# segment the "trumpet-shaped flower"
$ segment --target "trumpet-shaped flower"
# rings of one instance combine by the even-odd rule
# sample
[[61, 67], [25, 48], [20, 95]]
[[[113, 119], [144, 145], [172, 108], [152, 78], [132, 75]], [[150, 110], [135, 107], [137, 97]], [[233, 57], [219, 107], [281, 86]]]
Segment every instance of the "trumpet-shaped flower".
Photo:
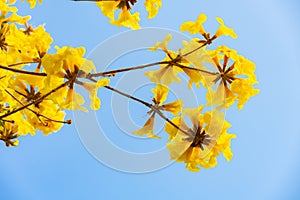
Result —
[[18, 130], [18, 125], [17, 125], [13, 123], [8, 122], [0, 121], [0, 140], [2, 140], [5, 144], [7, 147], [12, 146], [18, 146], [19, 142], [17, 139], [19, 135], [17, 134]]
[[[132, 29], [140, 29], [139, 20], [140, 22], [140, 14], [141, 13], [137, 12], [132, 13], [131, 11], [133, 6], [137, 3], [137, 0], [118, 0], [114, 1], [99, 1], [96, 3], [98, 7], [102, 10], [103, 15], [104, 15], [110, 19], [110, 23], [119, 26], [123, 26], [128, 27]], [[158, 10], [162, 5], [161, 0], [146, 0], [144, 3], [146, 9], [148, 13], [148, 19], [152, 18], [156, 16], [158, 12]], [[119, 11], [119, 15], [116, 19], [115, 15], [117, 11]]]
[[[65, 108], [78, 110], [76, 109], [87, 111], [86, 109], [81, 106], [84, 102], [83, 97], [74, 91], [74, 84], [76, 83], [82, 86], [90, 92], [91, 104], [91, 109], [98, 109], [100, 106], [100, 100], [97, 96], [97, 91], [99, 87], [105, 86], [109, 83], [108, 79], [103, 79], [99, 81], [96, 84], [83, 82], [77, 79], [79, 78], [83, 78], [87, 76], [91, 71], [95, 70], [94, 64], [90, 61], [86, 60], [83, 56], [85, 52], [85, 49], [81, 47], [75, 49], [71, 47], [65, 47], [61, 48], [56, 47], [58, 52], [55, 54], [46, 54], [42, 59], [42, 63], [48, 75], [44, 85], [48, 86], [53, 85], [53, 82], [57, 82], [56, 86], [62, 84], [65, 78], [70, 82], [68, 86], [68, 90], [66, 93], [65, 89], [61, 89], [57, 96], [51, 95], [54, 101], [60, 103]], [[48, 88], [53, 88], [53, 86]]]
[[206, 33], [204, 27], [203, 28], [203, 24], [207, 19], [207, 18], [205, 14], [200, 14], [197, 19], [196, 22], [191, 21], [185, 22], [181, 25], [180, 30], [180, 31], [184, 32], [187, 31], [191, 34], [198, 34], [196, 33], [204, 34]]
[[207, 40], [199, 40], [200, 43], [207, 42], [210, 44], [212, 40], [213, 40], [223, 35], [227, 36], [231, 36], [233, 38], [237, 38], [237, 36], [233, 29], [234, 28], [230, 28], [225, 25], [223, 19], [219, 17], [216, 18], [217, 22], [219, 22], [220, 25], [213, 37], [210, 37], [210, 33], [207, 33], [204, 28], [203, 25], [207, 18], [205, 14], [200, 14], [195, 22], [191, 21], [185, 22], [181, 25], [180, 29], [182, 32], [187, 31], [191, 34], [195, 34], [199, 33]]
[[[122, 26], [129, 27], [133, 29], [139, 29], [140, 27], [138, 23], [140, 19], [139, 17], [139, 13], [137, 12], [133, 13], [133, 14], [130, 12], [131, 8], [137, 1], [138, 0], [120, 0], [116, 1], [112, 1], [108, 2], [102, 1], [96, 3], [98, 6], [102, 11], [103, 15], [104, 15], [109, 18], [111, 23], [118, 26]], [[118, 19], [115, 19], [115, 11], [117, 10], [121, 10], [119, 14]]]
[[[36, 5], [37, 1], [41, 4], [42, 2], [42, 0], [26, 0], [30, 5], [30, 8], [34, 8]], [[24, 0], [21, 1], [24, 2]]]
[[158, 11], [158, 10], [162, 5], [162, 4], [161, 0], [146, 0], [144, 4], [146, 9], [148, 12], [148, 17], [149, 19], [155, 17], [157, 15]]
[[[172, 122], [182, 129], [180, 130], [166, 126], [165, 130], [170, 136], [170, 140], [167, 146], [170, 152], [171, 159], [175, 160], [178, 162], [185, 162], [187, 169], [193, 172], [199, 171], [201, 167], [208, 168], [215, 167], [217, 164], [217, 158], [222, 151], [224, 157], [229, 161], [232, 159], [232, 153], [230, 147], [230, 142], [232, 138], [236, 138], [234, 134], [228, 134], [227, 130], [231, 125], [223, 119], [223, 114], [214, 111], [201, 114], [200, 111], [204, 106], [197, 107], [199, 108], [185, 110], [182, 116], [173, 119]], [[189, 116], [192, 124], [191, 129], [186, 125], [183, 119], [185, 115]]]
[[259, 93], [259, 90], [254, 88], [253, 85], [257, 83], [255, 72], [255, 64], [249, 60], [240, 55], [235, 51], [225, 46], [219, 46], [216, 50], [208, 51], [213, 61], [215, 67], [218, 71], [212, 83], [215, 84], [219, 83], [218, 87], [216, 91], [210, 89], [210, 93], [207, 93], [208, 105], [221, 104], [221, 106], [225, 106], [227, 109], [231, 105], [236, 101], [238, 101], [237, 108], [242, 109], [244, 104], [248, 101], [250, 97], [254, 96]]
[[174, 65], [175, 64], [170, 62], [175, 59], [177, 55], [174, 51], [168, 50], [167, 46], [169, 41], [171, 40], [172, 36], [171, 34], [168, 34], [165, 39], [161, 42], [157, 42], [155, 46], [150, 48], [150, 50], [156, 51], [159, 49], [166, 53], [167, 57], [162, 60], [162, 62], [166, 62], [166, 64], [161, 64], [159, 70], [153, 71], [145, 72], [145, 75], [148, 76], [151, 81], [155, 83], [163, 83], [167, 85], [171, 84], [173, 82], [179, 82], [181, 81], [179, 77], [176, 75], [180, 72], [182, 72], [182, 69]]
[[219, 28], [215, 34], [216, 37], [219, 37], [223, 35], [232, 37], [233, 38], [237, 38], [237, 36], [233, 29], [234, 28], [230, 28], [225, 25], [223, 19], [218, 17], [215, 19], [220, 23], [220, 27]]

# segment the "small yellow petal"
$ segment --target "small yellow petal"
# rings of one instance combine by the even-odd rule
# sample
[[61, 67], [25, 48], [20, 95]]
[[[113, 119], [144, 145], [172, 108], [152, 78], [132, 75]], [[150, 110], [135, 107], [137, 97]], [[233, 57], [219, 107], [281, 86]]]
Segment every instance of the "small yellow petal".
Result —
[[222, 19], [218, 17], [215, 19], [220, 23], [220, 27], [219, 28], [215, 34], [216, 37], [220, 37], [221, 35], [230, 36], [233, 38], [237, 38], [237, 36], [233, 29], [234, 28], [230, 28], [226, 26], [225, 25], [223, 19]]
[[157, 104], [160, 105], [164, 102], [166, 101], [169, 90], [168, 87], [165, 86], [161, 84], [157, 84], [156, 88], [153, 88], [152, 91], [154, 95], [154, 99]]
[[146, 135], [147, 137], [154, 138], [159, 138], [161, 137], [157, 136], [153, 133], [154, 123], [154, 115], [152, 114], [151, 116], [146, 122], [142, 128], [137, 130], [131, 133], [137, 135], [142, 136]]
[[205, 14], [200, 14], [197, 19], [196, 22], [189, 21], [182, 24], [180, 28], [180, 31], [185, 32], [183, 31], [187, 31], [191, 34], [198, 34], [196, 33], [204, 34], [205, 32], [204, 28], [202, 24], [206, 21], [207, 18]]
[[148, 17], [149, 19], [155, 17], [157, 15], [158, 11], [158, 10], [162, 5], [162, 4], [161, 0], [146, 0], [144, 4], [146, 8], [146, 9], [148, 12]]

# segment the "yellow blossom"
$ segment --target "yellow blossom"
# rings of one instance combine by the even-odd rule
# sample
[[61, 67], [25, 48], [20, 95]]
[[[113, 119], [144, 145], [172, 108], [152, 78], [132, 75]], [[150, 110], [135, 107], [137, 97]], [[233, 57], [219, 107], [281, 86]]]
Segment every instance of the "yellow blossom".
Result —
[[1, 0], [0, 5], [1, 16], [4, 17], [8, 14], [6, 13], [10, 13], [10, 12], [14, 13], [18, 11], [19, 10], [15, 7], [7, 4], [6, 1], [2, 1]]
[[214, 50], [208, 51], [214, 64], [214, 66], [218, 71], [212, 83], [216, 84], [219, 83], [218, 87], [216, 91], [209, 89], [210, 93], [207, 94], [208, 105], [214, 105], [219, 104], [228, 108], [236, 101], [238, 101], [237, 107], [242, 110], [244, 104], [247, 102], [250, 97], [254, 96], [259, 93], [259, 90], [254, 88], [253, 85], [257, 84], [256, 75], [254, 74], [255, 70], [255, 64], [249, 60], [240, 55], [235, 51], [225, 46], [221, 46]]
[[[234, 139], [236, 135], [227, 133], [227, 129], [231, 126], [228, 122], [223, 120], [223, 114], [213, 111], [202, 114], [198, 111], [202, 110], [203, 106], [201, 106], [195, 109], [189, 109], [183, 112], [183, 115], [172, 120], [173, 123], [180, 127], [182, 131], [176, 130], [175, 128], [171, 128], [166, 126], [166, 131], [170, 136], [170, 140], [167, 146], [170, 152], [171, 159], [175, 160], [178, 162], [182, 162], [186, 163], [187, 169], [193, 172], [199, 171], [201, 167], [205, 168], [209, 168], [217, 166], [217, 158], [222, 151], [224, 157], [229, 161], [230, 161], [232, 157], [232, 153], [230, 147], [230, 142], [233, 137]], [[184, 115], [188, 115], [192, 123], [192, 127], [190, 129], [183, 120]], [[216, 126], [221, 127], [216, 129]]]
[[139, 17], [139, 13], [137, 13], [131, 14], [129, 10], [125, 9], [121, 11], [117, 20], [113, 20], [110, 22], [114, 25], [118, 25], [116, 26], [120, 27], [122, 26], [129, 27], [134, 30], [139, 29], [140, 29], [140, 25], [138, 23], [140, 19]]
[[[40, 116], [39, 116], [34, 113], [30, 111], [26, 111], [26, 117], [29, 123], [37, 130], [38, 130], [42, 131], [44, 135], [47, 135], [51, 133], [56, 132], [61, 129], [65, 115], [65, 113], [59, 109], [59, 108], [53, 101], [49, 100], [44, 100], [40, 105], [39, 103], [39, 108], [34, 109]], [[46, 117], [42, 117], [41, 115], [45, 116]]]
[[[143, 73], [147, 76], [148, 76], [151, 81], [155, 83], [163, 83], [167, 85], [171, 84], [173, 82], [181, 82], [180, 78], [178, 78], [177, 74], [182, 71], [182, 69], [172, 64], [165, 63], [167, 64], [162, 64], [160, 65], [160, 69], [155, 71], [150, 71]], [[157, 51], [159, 49], [163, 50], [166, 54], [168, 56], [161, 61], [163, 62], [168, 62], [173, 60], [177, 56], [175, 52], [168, 49], [167, 45], [169, 41], [170, 41], [172, 37], [171, 34], [168, 34], [165, 39], [161, 42], [157, 42], [155, 46], [150, 48], [149, 50]]]
[[5, 144], [7, 147], [12, 146], [18, 146], [19, 142], [17, 139], [19, 135], [17, 134], [18, 130], [18, 125], [17, 125], [13, 123], [8, 122], [0, 121], [0, 140], [2, 140]]
[[158, 10], [162, 5], [162, 4], [161, 0], [146, 0], [144, 4], [146, 8], [146, 9], [148, 12], [148, 18], [152, 18], [156, 16], [158, 12]]
[[233, 38], [237, 38], [237, 36], [233, 29], [234, 28], [228, 28], [224, 23], [223, 19], [222, 19], [218, 17], [215, 19], [220, 23], [220, 27], [219, 28], [215, 34], [216, 37], [219, 37], [223, 35], [227, 36], [231, 36]]
[[[36, 2], [38, 1], [41, 5], [42, 1], [42, 0], [25, 0], [30, 4], [30, 8], [34, 8], [36, 6]], [[21, 1], [24, 2], [24, 0]]]
[[143, 126], [142, 128], [137, 130], [131, 133], [139, 136], [141, 136], [146, 135], [147, 137], [152, 138], [159, 138], [161, 137], [157, 136], [153, 133], [154, 125], [154, 113], [153, 113]]
[[71, 110], [81, 110], [85, 112], [88, 112], [88, 110], [82, 106], [84, 103], [84, 98], [79, 94], [74, 91], [74, 89], [68, 89], [68, 90], [65, 102], [62, 104], [62, 108], [68, 109]]
[[191, 34], [198, 34], [196, 33], [204, 34], [206, 33], [204, 28], [202, 24], [206, 21], [207, 18], [205, 14], [200, 14], [197, 19], [196, 22], [191, 21], [185, 22], [181, 25], [180, 30], [180, 31], [185, 32], [183, 31], [187, 31]]
[[[123, 26], [128, 27], [134, 29], [139, 29], [140, 27], [138, 23], [140, 19], [139, 17], [139, 13], [137, 12], [133, 13], [133, 14], [130, 12], [131, 6], [135, 4], [137, 0], [133, 0], [123, 1], [119, 0], [117, 1], [109, 2], [101, 1], [103, 2], [98, 2], [96, 3], [98, 7], [102, 10], [103, 15], [107, 16], [106, 17], [110, 18], [110, 23], [111, 23], [118, 26]], [[115, 19], [115, 11], [117, 10], [121, 10], [119, 14], [118, 19]]]
[[[97, 96], [97, 89], [109, 83], [107, 79], [100, 81], [96, 84], [91, 84], [82, 82], [77, 79], [80, 78], [84, 78], [86, 75], [95, 70], [95, 67], [93, 63], [83, 58], [85, 51], [83, 47], [76, 48], [70, 47], [66, 47], [60, 48], [56, 47], [58, 53], [54, 54], [46, 54], [42, 59], [42, 64], [46, 71], [48, 75], [45, 81], [45, 86], [53, 85], [53, 80], [57, 82], [56, 86], [62, 84], [65, 78], [69, 81], [68, 90], [69, 91], [65, 92], [66, 88], [60, 90], [59, 95], [51, 95], [50, 98], [53, 98], [54, 101], [61, 104], [63, 108], [70, 109], [87, 111], [84, 107], [80, 106], [84, 103], [83, 97], [74, 91], [74, 84], [77, 83], [83, 86], [90, 91], [91, 105], [91, 109], [98, 109], [100, 106], [100, 101]], [[64, 98], [66, 99], [64, 102]]]

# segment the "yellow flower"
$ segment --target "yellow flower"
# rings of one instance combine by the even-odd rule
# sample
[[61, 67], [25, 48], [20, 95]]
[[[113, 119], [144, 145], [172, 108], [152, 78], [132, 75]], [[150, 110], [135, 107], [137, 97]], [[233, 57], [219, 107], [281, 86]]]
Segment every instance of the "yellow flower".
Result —
[[[96, 2], [97, 6], [102, 10], [103, 15], [104, 15], [110, 19], [110, 23], [114, 25], [128, 27], [135, 30], [136, 29], [140, 29], [139, 20], [140, 22], [140, 14], [141, 13], [137, 12], [132, 13], [131, 10], [137, 1], [138, 0], [117, 0], [113, 1], [100, 1]], [[146, 9], [148, 13], [148, 19], [152, 18], [156, 16], [158, 12], [158, 10], [162, 5], [161, 0], [146, 0], [144, 4]], [[119, 14], [116, 20], [115, 15], [119, 10]]]
[[[124, 0], [120, 0], [116, 1], [110, 2], [101, 1], [103, 2], [98, 2], [96, 3], [98, 7], [102, 10], [103, 15], [107, 16], [106, 17], [110, 18], [110, 23], [111, 23], [118, 26], [123, 26], [128, 27], [134, 29], [139, 29], [140, 27], [138, 23], [140, 19], [139, 17], [139, 13], [137, 12], [133, 13], [133, 14], [130, 12], [131, 6], [135, 4], [137, 0], [130, 0], [122, 1]], [[121, 10], [120, 15], [119, 13], [118, 19], [115, 19], [115, 11], [117, 10]]]
[[204, 28], [202, 24], [206, 21], [207, 18], [205, 14], [200, 14], [197, 19], [196, 22], [191, 21], [185, 22], [181, 25], [180, 30], [180, 31], [185, 32], [183, 31], [187, 31], [191, 34], [198, 34], [196, 33], [204, 34], [206, 33]]
[[[167, 146], [170, 152], [170, 158], [179, 162], [184, 162], [187, 169], [193, 172], [199, 171], [201, 167], [206, 168], [216, 167], [217, 163], [217, 158], [222, 151], [224, 157], [229, 161], [232, 159], [232, 153], [230, 147], [231, 138], [235, 138], [235, 134], [228, 134], [227, 129], [231, 126], [228, 122], [224, 120], [224, 116], [222, 113], [218, 113], [214, 111], [201, 114], [200, 112], [204, 106], [201, 106], [195, 109], [189, 109], [184, 111], [182, 116], [173, 119], [172, 122], [182, 129], [184, 132], [176, 130], [176, 128], [171, 128], [170, 126], [166, 126], [165, 130], [170, 136], [170, 140]], [[186, 125], [183, 119], [185, 115], [189, 116], [193, 126], [190, 128]]]
[[219, 37], [223, 35], [227, 36], [231, 36], [233, 38], [237, 38], [237, 36], [233, 29], [234, 28], [229, 28], [226, 26], [225, 25], [223, 19], [222, 19], [218, 17], [215, 19], [220, 23], [220, 27], [219, 28], [215, 34], [216, 37]]
[[[63, 106], [63, 108], [70, 109], [87, 111], [84, 107], [80, 106], [84, 103], [83, 97], [74, 91], [74, 83], [81, 85], [86, 89], [90, 91], [91, 105], [91, 109], [99, 109], [100, 105], [100, 101], [97, 95], [97, 91], [99, 87], [102, 87], [108, 84], [108, 79], [101, 80], [96, 84], [89, 83], [85, 83], [77, 79], [83, 78], [92, 71], [95, 71], [95, 67], [92, 62], [83, 58], [85, 51], [83, 47], [76, 48], [68, 47], [64, 47], [60, 48], [56, 47], [58, 53], [54, 54], [46, 54], [42, 59], [42, 64], [46, 71], [48, 75], [45, 81], [46, 88], [48, 85], [50, 89], [54, 87], [54, 88], [63, 83], [63, 80], [66, 79], [70, 82], [68, 86], [68, 90], [66, 93], [64, 88], [57, 92], [58, 96], [54, 94], [50, 96], [53, 100]], [[54, 82], [58, 83], [54, 86], [50, 87], [51, 84], [52, 86]], [[64, 102], [64, 97], [66, 99]]]
[[240, 55], [236, 51], [224, 46], [219, 46], [216, 50], [208, 51], [211, 57], [215, 67], [218, 71], [212, 83], [215, 84], [219, 83], [218, 87], [216, 91], [209, 89], [210, 92], [207, 95], [208, 105], [215, 105], [220, 104], [221, 107], [226, 106], [224, 107], [228, 108], [236, 101], [238, 101], [237, 108], [242, 109], [244, 104], [248, 101], [250, 97], [254, 96], [259, 93], [259, 90], [254, 88], [253, 85], [258, 83], [256, 79], [255, 70], [255, 64], [249, 60]]
[[0, 121], [0, 140], [2, 140], [5, 144], [7, 147], [12, 146], [18, 146], [19, 142], [17, 139], [20, 136], [17, 134], [18, 130], [18, 125], [17, 125], [13, 123], [8, 122]]
[[139, 136], [141, 136], [146, 135], [147, 137], [152, 138], [159, 138], [161, 137], [157, 136], [153, 133], [154, 125], [154, 119], [155, 113], [152, 113], [152, 115], [150, 117], [143, 126], [142, 128], [137, 130], [131, 133]]
[[[182, 71], [182, 69], [172, 64], [161, 64], [159, 70], [146, 72], [144, 74], [149, 77], [150, 80], [155, 83], [163, 83], [168, 85], [172, 83], [173, 82], [181, 82], [180, 78], [178, 78], [177, 74]], [[171, 40], [172, 36], [171, 34], [168, 34], [165, 39], [161, 42], [157, 42], [155, 46], [150, 48], [149, 50], [157, 51], [159, 49], [163, 50], [166, 54], [168, 56], [161, 61], [163, 62], [168, 62], [173, 60], [177, 56], [174, 51], [168, 50], [167, 43]]]
[[155, 46], [154, 46], [150, 48], [149, 49], [149, 50], [156, 51], [159, 49], [163, 50], [167, 55], [168, 53], [168, 44], [172, 38], [172, 35], [171, 34], [167, 34], [167, 35], [163, 41], [161, 42], [156, 42]]
[[156, 16], [158, 12], [158, 10], [162, 5], [162, 4], [161, 0], [146, 0], [144, 4], [146, 8], [146, 9], [148, 12], [148, 18], [152, 18]]
[[[42, 131], [44, 135], [47, 135], [51, 133], [56, 132], [61, 129], [63, 125], [62, 121], [63, 121], [65, 117], [65, 113], [59, 109], [58, 105], [54, 103], [50, 100], [44, 100], [43, 102], [39, 104], [39, 108], [35, 108], [34, 110], [39, 114], [47, 117], [47, 118], [40, 116], [38, 116], [34, 113], [30, 111], [26, 111], [26, 118], [29, 123], [37, 130], [38, 130]], [[61, 121], [62, 122], [57, 122], [57, 121]]]
[[[34, 8], [36, 5], [37, 0], [25, 0], [30, 4], [30, 8]], [[38, 1], [41, 5], [42, 1], [42, 0], [38, 0]], [[24, 0], [21, 1], [24, 2]]]
[[26, 16], [24, 17], [20, 16], [15, 13], [13, 13], [4, 21], [11, 22], [15, 22], [20, 24], [24, 24], [28, 22], [26, 21], [28, 21], [32, 18], [30, 16]]
[[230, 28], [225, 25], [223, 19], [216, 17], [216, 19], [220, 24], [220, 26], [213, 37], [210, 37], [210, 34], [206, 32], [203, 26], [204, 21], [205, 22], [207, 18], [205, 14], [200, 14], [197, 19], [196, 22], [190, 21], [186, 22], [181, 25], [180, 29], [182, 32], [187, 31], [191, 34], [195, 34], [199, 33], [206, 39], [204, 40], [198, 40], [199, 43], [208, 42], [209, 45], [212, 41], [213, 40], [223, 35], [227, 36], [231, 36], [233, 38], [237, 38], [237, 36], [233, 29], [234, 28]]
[[13, 12], [12, 13], [18, 12], [17, 11], [19, 10], [15, 7], [10, 5], [8, 5], [6, 1], [2, 1], [0, 2], [0, 6], [1, 16], [4, 17], [8, 14], [7, 13]]
[[15, 124], [19, 125], [18, 128], [18, 135], [23, 136], [27, 135], [28, 133], [33, 136], [34, 134], [35, 136], [35, 130], [34, 126], [27, 121], [24, 117], [24, 112], [17, 112], [12, 115], [8, 116], [10, 117], [4, 118], [7, 120], [14, 121]]
[[89, 68], [87, 68], [83, 65], [87, 63], [85, 58], [83, 58], [83, 57], [85, 53], [85, 48], [83, 47], [74, 48], [70, 46], [68, 47], [63, 46], [65, 47], [60, 48], [56, 46], [57, 53], [55, 54], [47, 54], [42, 58], [42, 62], [43, 66], [45, 69], [47, 74], [52, 75], [56, 75], [60, 77], [62, 72], [67, 76], [77, 76], [78, 70], [82, 70], [86, 73], [88, 73], [95, 69], [95, 67], [89, 65]]
[[168, 85], [174, 82], [179, 82], [182, 80], [178, 77], [178, 73], [183, 72], [190, 78], [188, 84], [188, 88], [190, 89], [194, 83], [198, 87], [200, 87], [200, 84], [206, 84], [205, 81], [203, 72], [207, 71], [206, 67], [205, 67], [204, 63], [212, 60], [206, 52], [205, 49], [197, 40], [193, 39], [189, 42], [183, 40], [183, 48], [179, 49], [178, 53], [168, 49], [167, 45], [172, 37], [169, 33], [162, 42], [157, 42], [155, 46], [150, 48], [150, 50], [156, 51], [160, 49], [166, 53], [166, 57], [161, 61], [160, 70], [145, 72], [145, 75], [149, 77], [152, 82], [157, 83], [163, 83]]
[[183, 104], [181, 100], [178, 100], [170, 103], [164, 104], [163, 103], [167, 100], [167, 96], [169, 91], [168, 87], [164, 86], [160, 84], [157, 84], [156, 88], [152, 89], [154, 96], [153, 100], [152, 100], [154, 104], [151, 109], [147, 114], [151, 115], [150, 116], [150, 117], [146, 122], [142, 128], [138, 130], [133, 132], [133, 134], [136, 134], [140, 136], [145, 135], [149, 137], [155, 138], [159, 138], [153, 133], [155, 114], [160, 113], [161, 115], [163, 111], [167, 111], [172, 113], [174, 115], [178, 115], [179, 112], [181, 112]]
[[119, 15], [118, 19], [117, 20], [113, 20], [110, 22], [114, 25], [118, 25], [116, 26], [120, 27], [122, 26], [129, 27], [134, 30], [139, 29], [140, 29], [140, 25], [138, 24], [139, 20], [140, 22], [139, 13], [136, 12], [136, 13], [131, 14], [129, 10], [125, 9], [123, 9]]
[[79, 94], [75, 92], [73, 88], [72, 89], [68, 89], [68, 90], [65, 102], [61, 105], [62, 108], [70, 110], [81, 110], [85, 112], [88, 112], [88, 110], [82, 106], [84, 103], [84, 98]]
[[[46, 135], [52, 132], [56, 132], [61, 128], [63, 124], [62, 122], [64, 118], [65, 114], [59, 108], [59, 106], [49, 99], [46, 99], [41, 102], [35, 103], [27, 108], [29, 109], [24, 109], [12, 115], [10, 119], [12, 119], [15, 123], [20, 125], [18, 131], [20, 135], [25, 135], [29, 132], [33, 135], [35, 131], [33, 129], [42, 131]], [[43, 84], [42, 85], [43, 81], [38, 81], [34, 76], [32, 81], [36, 80], [35, 85], [27, 85], [18, 75], [16, 79], [10, 81], [9, 88], [5, 89], [10, 93], [9, 98], [5, 99], [9, 103], [10, 107], [14, 108], [18, 108], [38, 100], [43, 94], [37, 88], [42, 88]]]

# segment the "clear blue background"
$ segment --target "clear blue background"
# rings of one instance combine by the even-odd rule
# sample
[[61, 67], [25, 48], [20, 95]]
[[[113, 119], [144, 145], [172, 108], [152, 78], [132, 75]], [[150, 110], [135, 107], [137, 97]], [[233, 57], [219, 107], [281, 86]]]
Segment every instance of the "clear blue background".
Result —
[[[221, 1], [193, 0], [185, 1], [163, 0], [163, 6], [155, 19], [148, 21], [142, 21], [141, 25], [145, 27], [159, 27], [177, 30], [182, 22], [196, 19], [199, 13], [206, 13], [208, 17], [208, 30], [214, 30], [217, 26], [214, 20], [215, 16], [221, 16], [229, 26], [233, 26], [239, 37], [237, 40], [225, 39], [221, 41], [255, 62], [257, 66], [257, 74], [261, 90], [260, 94], [251, 100], [241, 112], [234, 109], [227, 113], [226, 117], [234, 126], [229, 130], [237, 134], [237, 139], [233, 140], [232, 147], [234, 157], [230, 164], [221, 159], [218, 166], [214, 169], [202, 170], [198, 173], [192, 173], [187, 171], [182, 164], [176, 163], [166, 168], [156, 172], [138, 175], [122, 173], [106, 167], [93, 158], [85, 149], [81, 143], [74, 126], [66, 126], [58, 133], [45, 137], [40, 134], [34, 137], [27, 137], [21, 138], [20, 146], [16, 148], [6, 148], [1, 143], [0, 160], [0, 199], [6, 200], [17, 199], [43, 200], [62, 199], [195, 199], [240, 199], [287, 200], [300, 199], [299, 187], [300, 183], [300, 149], [299, 106], [300, 99], [299, 82], [300, 67], [298, 61], [300, 47], [299, 1], [293, 0], [249, 0], [241, 1], [235, 0]], [[46, 23], [46, 28], [51, 34], [54, 39], [54, 44], [59, 45], [85, 46], [88, 52], [105, 39], [126, 29], [109, 25], [107, 20], [93, 3], [77, 3], [67, 0], [47, 0], [32, 11], [27, 4], [19, 4], [21, 13], [32, 15], [32, 24], [36, 25]], [[134, 8], [143, 9], [142, 1]]]

